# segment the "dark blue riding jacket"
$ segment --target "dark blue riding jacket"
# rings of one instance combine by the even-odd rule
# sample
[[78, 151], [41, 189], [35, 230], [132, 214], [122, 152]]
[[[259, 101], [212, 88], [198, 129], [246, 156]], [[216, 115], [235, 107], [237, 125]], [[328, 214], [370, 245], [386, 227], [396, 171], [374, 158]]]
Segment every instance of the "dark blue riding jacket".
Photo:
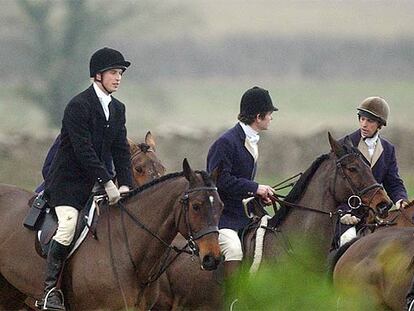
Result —
[[[407, 192], [403, 182], [399, 174], [398, 164], [397, 163], [394, 145], [384, 138], [379, 135], [383, 149], [383, 151], [379, 158], [375, 164], [371, 169], [374, 176], [377, 182], [382, 185], [390, 198], [394, 203], [401, 199], [407, 200]], [[352, 142], [352, 143], [357, 148], [361, 139], [361, 134], [360, 130], [358, 130], [348, 135]], [[348, 206], [345, 204], [340, 207], [343, 211]]]
[[249, 219], [245, 214], [242, 204], [242, 199], [252, 196], [256, 193], [259, 184], [253, 181], [256, 171], [256, 165], [253, 157], [245, 146], [245, 142], [246, 136], [241, 126], [237, 123], [234, 127], [228, 130], [217, 139], [210, 148], [207, 157], [207, 171], [211, 173], [216, 167], [221, 167], [221, 172], [218, 177], [217, 186], [220, 197], [224, 204], [224, 209], [219, 224], [219, 228], [229, 228], [237, 231], [249, 223]]

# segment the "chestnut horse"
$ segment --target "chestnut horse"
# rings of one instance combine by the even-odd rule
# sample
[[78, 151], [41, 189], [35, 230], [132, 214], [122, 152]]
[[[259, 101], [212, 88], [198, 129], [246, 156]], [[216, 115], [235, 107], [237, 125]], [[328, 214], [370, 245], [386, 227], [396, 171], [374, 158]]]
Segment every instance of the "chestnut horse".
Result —
[[[134, 190], [116, 206], [103, 207], [97, 227], [98, 241], [88, 237], [80, 247], [68, 261], [62, 279], [62, 288], [68, 299], [67, 304], [70, 310], [134, 309], [149, 310], [156, 299], [156, 291], [149, 291], [151, 295], [145, 295], [147, 281], [159, 265], [162, 256], [170, 246], [173, 239], [179, 231], [189, 242], [198, 256], [202, 268], [206, 270], [215, 269], [221, 260], [218, 238], [217, 224], [223, 207], [215, 187], [216, 171], [210, 176], [204, 172], [193, 172], [185, 159], [183, 165], [183, 172], [166, 175]], [[0, 310], [18, 310], [24, 307], [24, 300], [28, 297], [39, 299], [42, 295], [42, 285], [44, 277], [45, 262], [35, 251], [35, 232], [25, 229], [22, 225], [27, 209], [27, 202], [34, 194], [11, 185], [0, 185], [0, 219], [3, 223], [0, 228]]]
[[[337, 208], [340, 202], [346, 202], [351, 195], [358, 195], [361, 199], [364, 212], [381, 210], [392, 203], [381, 186], [377, 184], [370, 168], [363, 160], [358, 150], [350, 145], [348, 140], [343, 145], [329, 135], [329, 142], [333, 152], [320, 156], [301, 177], [290, 192], [281, 208], [274, 217], [269, 220], [264, 233], [263, 244], [261, 257], [268, 262], [275, 260], [297, 248], [294, 237], [300, 235], [302, 242], [305, 238], [308, 244], [314, 249], [320, 250], [321, 254], [327, 255], [331, 244], [335, 228]], [[183, 253], [174, 261], [161, 279], [161, 295], [153, 310], [218, 310], [222, 307], [223, 289], [217, 280], [215, 273], [199, 270], [196, 265], [191, 263], [190, 257]], [[245, 256], [248, 262], [254, 257], [255, 242], [258, 224], [253, 229], [249, 230], [244, 234]], [[368, 221], [374, 221], [373, 214], [369, 212]], [[293, 256], [300, 258], [301, 254], [297, 253]], [[256, 267], [262, 263], [255, 260]], [[288, 243], [291, 248], [285, 248]]]
[[164, 166], [158, 158], [156, 154], [156, 145], [155, 138], [149, 130], [146, 135], [143, 143], [136, 144], [131, 140], [129, 139], [130, 148], [133, 179], [134, 183], [134, 187], [141, 186], [146, 183], [160, 177], [165, 174], [166, 170]]
[[409, 289], [411, 281], [414, 276], [414, 226], [412, 218], [414, 214], [414, 205], [404, 209], [400, 209], [390, 212], [386, 221], [392, 225], [376, 231], [350, 243], [346, 244], [337, 256], [333, 277], [334, 285], [342, 295], [341, 300], [347, 298], [349, 290], [361, 291], [370, 298], [372, 305], [372, 310], [384, 310], [403, 311], [405, 306], [405, 296]]

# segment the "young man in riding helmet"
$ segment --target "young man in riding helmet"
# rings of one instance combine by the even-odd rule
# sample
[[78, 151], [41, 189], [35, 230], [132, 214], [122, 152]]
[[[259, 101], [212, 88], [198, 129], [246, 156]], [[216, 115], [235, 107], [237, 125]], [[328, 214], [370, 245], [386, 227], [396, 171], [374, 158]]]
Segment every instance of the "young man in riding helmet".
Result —
[[233, 127], [220, 136], [212, 145], [209, 150], [207, 160], [207, 171], [211, 172], [217, 167], [221, 168], [217, 183], [218, 191], [224, 204], [224, 209], [219, 224], [219, 241], [222, 252], [225, 258], [224, 265], [225, 278], [229, 278], [239, 269], [243, 255], [241, 243], [238, 232], [250, 222], [244, 211], [242, 200], [252, 196], [257, 196], [263, 199], [266, 203], [270, 202], [269, 196], [273, 193], [271, 186], [258, 184], [254, 179], [257, 167], [259, 132], [267, 130], [272, 120], [272, 113], [278, 110], [273, 104], [268, 91], [256, 86], [246, 91], [241, 98], [240, 111], [238, 118], [239, 122]]
[[[399, 175], [398, 167], [394, 145], [380, 135], [380, 131], [382, 127], [387, 125], [387, 121], [389, 113], [389, 105], [382, 97], [368, 97], [361, 103], [357, 109], [358, 113], [359, 129], [348, 135], [354, 146], [357, 147], [370, 165], [374, 176], [378, 183], [382, 184], [388, 195], [395, 204], [397, 208], [404, 208], [407, 204], [407, 192], [403, 182]], [[356, 230], [355, 226], [360, 222], [359, 218], [351, 213], [351, 209], [347, 203], [343, 203], [338, 208], [347, 213], [340, 218], [339, 232], [340, 240], [340, 246], [356, 237]]]
[[[129, 147], [126, 136], [125, 117], [125, 105], [110, 95], [118, 90], [124, 72], [130, 64], [119, 51], [105, 47], [95, 52], [90, 59], [90, 77], [94, 79], [92, 85], [87, 89], [73, 98], [65, 108], [60, 136], [60, 143], [57, 151], [45, 180], [45, 189], [44, 193], [50, 206], [54, 209], [58, 218], [58, 228], [51, 242], [47, 259], [47, 266], [43, 300], [37, 303], [44, 310], [65, 310], [61, 297], [58, 292], [53, 290], [58, 286], [58, 280], [67, 255], [69, 246], [73, 239], [79, 211], [83, 209], [94, 187], [102, 186], [108, 195], [109, 204], [116, 204], [120, 198], [120, 194], [128, 191], [132, 184], [130, 154]], [[117, 179], [120, 186], [119, 190], [111, 179], [113, 177], [104, 163], [108, 157], [112, 159], [117, 175]]]

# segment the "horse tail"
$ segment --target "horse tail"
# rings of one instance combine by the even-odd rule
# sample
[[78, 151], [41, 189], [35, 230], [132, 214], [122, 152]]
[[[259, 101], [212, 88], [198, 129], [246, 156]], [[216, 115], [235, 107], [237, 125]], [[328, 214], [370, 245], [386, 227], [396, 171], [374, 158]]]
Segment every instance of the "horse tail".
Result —
[[331, 251], [328, 256], [327, 263], [327, 268], [328, 278], [332, 283], [333, 279], [333, 274], [335, 266], [338, 261], [342, 256], [342, 255], [360, 238], [356, 237], [343, 245], [339, 248]]

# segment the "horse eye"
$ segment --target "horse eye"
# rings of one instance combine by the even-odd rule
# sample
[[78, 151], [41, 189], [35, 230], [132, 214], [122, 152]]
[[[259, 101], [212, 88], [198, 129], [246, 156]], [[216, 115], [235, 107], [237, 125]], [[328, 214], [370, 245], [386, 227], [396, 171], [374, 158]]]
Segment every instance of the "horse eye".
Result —
[[348, 166], [348, 170], [353, 173], [357, 172], [357, 168], [353, 166], [349, 167]]
[[143, 171], [142, 167], [136, 167], [135, 169], [138, 173], [142, 173]]

